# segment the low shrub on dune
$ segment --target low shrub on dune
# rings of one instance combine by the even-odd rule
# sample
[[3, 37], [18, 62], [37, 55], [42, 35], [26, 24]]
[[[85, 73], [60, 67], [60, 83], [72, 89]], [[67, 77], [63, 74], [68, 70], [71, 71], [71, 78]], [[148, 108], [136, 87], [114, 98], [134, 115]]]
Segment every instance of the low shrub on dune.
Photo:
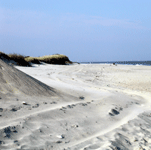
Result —
[[18, 64], [16, 65], [23, 66], [31, 66], [29, 62], [26, 61], [23, 55], [17, 54], [13, 53], [15, 54], [10, 54], [8, 55], [12, 61], [13, 60]]
[[0, 59], [4, 60], [5, 59], [6, 60], [10, 60], [10, 57], [6, 54], [0, 51]]

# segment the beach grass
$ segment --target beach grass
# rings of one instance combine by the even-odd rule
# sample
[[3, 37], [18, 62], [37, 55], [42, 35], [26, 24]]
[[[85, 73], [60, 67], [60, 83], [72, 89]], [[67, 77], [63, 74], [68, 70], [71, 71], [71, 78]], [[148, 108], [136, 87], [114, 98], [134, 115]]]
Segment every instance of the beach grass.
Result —
[[67, 56], [59, 54], [54, 54], [56, 55], [47, 55], [39, 57], [27, 57], [24, 59], [28, 62], [30, 62], [40, 64], [38, 63], [42, 62], [50, 64], [61, 64], [59, 65], [71, 64], [72, 63]]
[[39, 64], [41, 64], [39, 60], [38, 59], [38, 58], [27, 56], [29, 57], [25, 57], [25, 60], [30, 63]]
[[30, 63], [25, 60], [25, 56], [18, 54], [15, 53], [7, 55], [9, 56], [11, 60], [13, 60], [18, 64], [16, 65], [23, 66], [31, 66]]
[[43, 62], [50, 64], [60, 64], [65, 65], [66, 64], [70, 64], [71, 62], [67, 56], [59, 54], [54, 54], [56, 55], [48, 55], [36, 58], [40, 61]]
[[3, 59], [11, 61], [12, 60], [16, 62], [18, 64], [16, 65], [23, 66], [31, 66], [31, 63], [37, 64], [41, 64], [42, 62], [50, 64], [56, 64], [63, 65], [72, 64], [72, 63], [67, 56], [61, 54], [47, 55], [39, 57], [35, 57], [25, 56], [18, 54], [14, 53], [12, 54], [8, 54], [8, 55], [2, 52], [0, 52], [0, 59]]

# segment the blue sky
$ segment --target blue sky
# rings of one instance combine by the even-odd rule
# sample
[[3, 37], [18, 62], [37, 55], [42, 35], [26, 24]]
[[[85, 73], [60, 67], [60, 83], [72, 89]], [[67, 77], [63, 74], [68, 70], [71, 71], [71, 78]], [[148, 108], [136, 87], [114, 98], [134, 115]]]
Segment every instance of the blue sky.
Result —
[[150, 10], [151, 0], [0, 0], [0, 51], [7, 53], [16, 53], [33, 56], [40, 56], [59, 53], [67, 55], [72, 61], [101, 61], [136, 60], [151, 60], [151, 8]]

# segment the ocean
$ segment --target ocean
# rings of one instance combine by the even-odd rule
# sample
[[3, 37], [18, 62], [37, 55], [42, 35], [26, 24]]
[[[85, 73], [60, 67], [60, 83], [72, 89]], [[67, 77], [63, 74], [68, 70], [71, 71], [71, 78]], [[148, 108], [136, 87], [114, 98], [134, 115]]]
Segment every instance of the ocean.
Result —
[[142, 65], [151, 66], [151, 61], [107, 61], [101, 62], [97, 61], [99, 62], [79, 62], [82, 64], [117, 64], [130, 65]]

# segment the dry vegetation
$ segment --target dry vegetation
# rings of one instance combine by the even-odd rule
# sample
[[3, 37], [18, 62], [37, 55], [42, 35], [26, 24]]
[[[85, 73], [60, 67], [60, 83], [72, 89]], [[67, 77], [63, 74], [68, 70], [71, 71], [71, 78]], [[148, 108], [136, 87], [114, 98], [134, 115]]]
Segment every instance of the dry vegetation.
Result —
[[11, 54], [7, 55], [11, 58], [9, 59], [16, 61], [14, 62], [18, 62], [16, 63], [20, 66], [31, 66], [29, 62], [26, 61], [24, 56], [17, 54], [13, 53], [15, 54]]
[[41, 64], [41, 62], [44, 62], [50, 64], [59, 64], [61, 65], [72, 64], [72, 63], [67, 56], [58, 54], [52, 55], [48, 55], [40, 57], [34, 57], [26, 56], [28, 57], [21, 55], [17, 54], [13, 53], [15, 54], [10, 54], [8, 55], [2, 52], [0, 52], [0, 59], [11, 61], [12, 60], [18, 64], [16, 65], [25, 66], [31, 66], [31, 63], [37, 64]]
[[51, 64], [63, 64], [63, 65], [67, 64], [71, 64], [71, 62], [67, 56], [63, 55], [55, 54], [57, 55], [49, 55], [35, 58], [42, 62], [48, 63]]
[[36, 58], [28, 56], [29, 57], [25, 57], [25, 60], [30, 63], [39, 64], [40, 64], [40, 61]]
[[9, 60], [11, 58], [9, 56], [4, 53], [0, 51], [0, 59], [5, 59]]

